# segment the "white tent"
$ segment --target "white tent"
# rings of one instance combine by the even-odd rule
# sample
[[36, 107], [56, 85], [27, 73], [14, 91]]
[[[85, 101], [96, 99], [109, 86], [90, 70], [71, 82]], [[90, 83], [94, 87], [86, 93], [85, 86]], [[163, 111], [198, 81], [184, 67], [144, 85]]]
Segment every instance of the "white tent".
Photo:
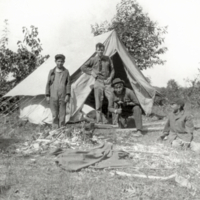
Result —
[[[152, 109], [153, 101], [156, 91], [147, 81], [141, 72], [136, 66], [133, 59], [126, 50], [126, 49], [119, 39], [115, 31], [111, 31], [96, 37], [92, 37], [87, 41], [82, 41], [82, 44], [77, 44], [70, 47], [66, 47], [65, 51], [56, 52], [66, 55], [65, 67], [70, 71], [72, 83], [71, 98], [70, 104], [67, 107], [67, 112], [66, 121], [73, 120], [78, 120], [81, 116], [81, 112], [78, 112], [82, 109], [85, 102], [94, 108], [94, 102], [88, 97], [91, 93], [95, 79], [94, 78], [81, 72], [80, 68], [90, 57], [95, 56], [95, 44], [98, 42], [104, 43], [105, 47], [105, 55], [109, 56], [113, 60], [115, 71], [115, 77], [120, 77], [126, 82], [127, 86], [133, 89], [145, 113], [150, 114]], [[55, 67], [54, 56], [48, 60], [8, 93], [4, 96], [25, 96], [21, 105], [21, 112], [20, 117], [24, 120], [28, 120], [33, 123], [39, 124], [52, 122], [52, 115], [44, 96], [46, 83], [49, 70]]]

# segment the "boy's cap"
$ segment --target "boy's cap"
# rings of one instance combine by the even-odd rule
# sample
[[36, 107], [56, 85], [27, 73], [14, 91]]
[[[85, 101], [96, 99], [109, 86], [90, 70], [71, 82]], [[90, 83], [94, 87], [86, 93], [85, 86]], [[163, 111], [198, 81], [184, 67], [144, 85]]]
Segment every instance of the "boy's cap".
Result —
[[55, 56], [55, 60], [60, 59], [61, 59], [65, 60], [65, 56], [62, 54], [58, 54]]

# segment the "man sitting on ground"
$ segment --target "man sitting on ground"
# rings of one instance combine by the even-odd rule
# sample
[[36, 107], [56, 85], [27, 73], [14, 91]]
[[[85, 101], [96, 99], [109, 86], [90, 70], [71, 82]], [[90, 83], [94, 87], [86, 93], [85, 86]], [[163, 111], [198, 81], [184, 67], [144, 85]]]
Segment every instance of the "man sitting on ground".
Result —
[[162, 136], [159, 138], [162, 140], [168, 140], [170, 145], [174, 146], [175, 147], [190, 147], [191, 142], [193, 138], [193, 135], [194, 127], [191, 115], [187, 113], [186, 112], [184, 109], [184, 105], [185, 105], [184, 101], [181, 99], [177, 99], [171, 102], [171, 104], [172, 112], [169, 114], [167, 122], [164, 128]]
[[142, 136], [141, 132], [142, 128], [142, 112], [140, 107], [139, 102], [133, 91], [129, 89], [124, 86], [124, 81], [119, 78], [115, 78], [112, 83], [112, 86], [114, 89], [109, 100], [109, 104], [108, 109], [110, 112], [114, 114], [113, 117], [113, 124], [118, 124], [121, 128], [125, 128], [127, 125], [127, 121], [128, 117], [133, 116], [135, 121], [137, 132], [134, 136]]

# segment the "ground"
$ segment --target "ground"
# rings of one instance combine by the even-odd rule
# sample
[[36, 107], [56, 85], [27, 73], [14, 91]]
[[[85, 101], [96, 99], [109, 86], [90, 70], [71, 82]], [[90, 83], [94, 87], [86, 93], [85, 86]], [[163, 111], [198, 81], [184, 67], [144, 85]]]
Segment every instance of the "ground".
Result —
[[[34, 141], [36, 136], [38, 138], [38, 133], [43, 131], [42, 128], [32, 124], [22, 124], [15, 115], [8, 118], [1, 116], [0, 143], [1, 152], [0, 155], [0, 199], [33, 200], [57, 200], [101, 200], [105, 199], [114, 200], [123, 200], [127, 199], [134, 200], [146, 200], [151, 199], [156, 200], [167, 199], [165, 200], [200, 199], [200, 155], [188, 150], [174, 149], [161, 142], [156, 141], [162, 131], [159, 131], [146, 133], [141, 139], [135, 139], [131, 133], [126, 131], [117, 132], [113, 129], [101, 130], [95, 130], [95, 134], [99, 141], [108, 141], [113, 143], [116, 149], [122, 149], [130, 153], [129, 158], [134, 165], [130, 168], [121, 169], [109, 168], [111, 169], [96, 170], [92, 168], [87, 168], [77, 172], [68, 172], [62, 169], [55, 164], [55, 156], [50, 155], [49, 152], [43, 152], [27, 155], [18, 154], [14, 151], [21, 143]], [[156, 180], [149, 178], [142, 178], [123, 176], [116, 173], [118, 172], [125, 172], [129, 174], [138, 174], [142, 175], [166, 177], [176, 173], [179, 177], [179, 180], [172, 179], [166, 180]], [[95, 145], [82, 143], [85, 147], [89, 148]], [[198, 139], [200, 134], [197, 129], [194, 136]], [[194, 121], [198, 123], [198, 117]], [[180, 177], [183, 179], [181, 183]], [[77, 148], [82, 148], [81, 145]]]

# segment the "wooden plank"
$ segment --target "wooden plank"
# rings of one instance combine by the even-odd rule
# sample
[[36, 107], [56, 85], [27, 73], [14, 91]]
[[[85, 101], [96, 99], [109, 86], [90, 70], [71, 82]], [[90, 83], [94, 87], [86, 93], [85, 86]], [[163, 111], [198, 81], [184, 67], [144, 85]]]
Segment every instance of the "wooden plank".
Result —
[[143, 124], [143, 126], [151, 126], [164, 125], [166, 124], [166, 121], [159, 121], [161, 122], [157, 121], [159, 122], [148, 122]]
[[[103, 129], [114, 128], [118, 128], [117, 125], [107, 124], [95, 124], [95, 127], [99, 129]], [[163, 122], [152, 122], [144, 123], [143, 125], [144, 127], [155, 126], [159, 126], [160, 125], [161, 126], [165, 124], [167, 122], [165, 121]]]
[[[125, 129], [120, 128], [115, 125], [109, 124], [95, 124], [95, 128], [100, 129], [116, 129], [118, 131], [136, 131], [136, 128], [123, 128]], [[165, 124], [164, 121], [162, 124], [156, 123], [155, 124], [158, 125], [160, 126], [151, 127], [154, 125], [154, 124], [152, 124], [151, 125], [148, 123], [143, 124], [143, 131], [151, 132], [154, 131], [160, 131], [164, 129], [164, 126], [161, 126]], [[193, 128], [196, 130], [200, 129], [200, 126], [198, 125], [197, 125]]]
[[[162, 131], [164, 127], [146, 127], [148, 128], [144, 128], [143, 127], [142, 132], [151, 132], [158, 131]], [[123, 129], [120, 128], [116, 129], [116, 132], [129, 132], [130, 131], [135, 132], [138, 130], [135, 128], [129, 128]]]
[[95, 128], [100, 129], [105, 129], [118, 128], [118, 126], [117, 125], [107, 124], [95, 124]]

